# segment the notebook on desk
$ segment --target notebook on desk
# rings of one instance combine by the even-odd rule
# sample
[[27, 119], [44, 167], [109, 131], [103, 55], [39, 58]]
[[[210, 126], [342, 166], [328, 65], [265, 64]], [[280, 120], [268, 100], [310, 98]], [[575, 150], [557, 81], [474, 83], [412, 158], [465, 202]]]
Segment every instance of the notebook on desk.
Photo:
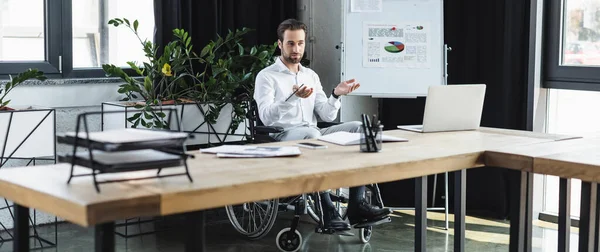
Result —
[[[332, 143], [345, 146], [350, 145], [360, 145], [360, 140], [362, 133], [339, 132], [335, 132], [330, 134], [319, 137], [318, 140]], [[387, 136], [385, 134], [381, 137], [383, 142], [405, 142], [409, 139], [399, 138], [400, 137]]]

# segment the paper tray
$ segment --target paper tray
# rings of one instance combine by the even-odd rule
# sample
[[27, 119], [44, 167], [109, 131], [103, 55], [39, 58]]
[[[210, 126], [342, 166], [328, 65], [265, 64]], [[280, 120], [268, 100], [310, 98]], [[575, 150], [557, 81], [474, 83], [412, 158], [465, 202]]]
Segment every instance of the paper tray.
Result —
[[[188, 133], [149, 130], [139, 129], [122, 129], [118, 130], [114, 130], [90, 133], [89, 145], [88, 146], [86, 133], [79, 133], [77, 142], [78, 146], [83, 147], [110, 152], [117, 151], [122, 151], [146, 149], [155, 149], [167, 147], [172, 147], [176, 146], [181, 147], [184, 143], [188, 136]], [[64, 135], [57, 137], [57, 141], [60, 143], [75, 145], [75, 132], [69, 132]]]
[[[117, 152], [115, 153], [99, 151], [96, 150], [92, 152], [93, 156], [93, 162], [90, 161], [88, 151], [78, 152], [74, 161], [76, 165], [92, 168], [103, 173], [137, 171], [141, 170], [165, 168], [183, 166], [185, 163], [185, 159], [178, 155], [166, 153], [154, 150], [140, 150]], [[64, 156], [59, 156], [59, 162], [71, 163], [73, 160], [73, 155], [68, 155]]]

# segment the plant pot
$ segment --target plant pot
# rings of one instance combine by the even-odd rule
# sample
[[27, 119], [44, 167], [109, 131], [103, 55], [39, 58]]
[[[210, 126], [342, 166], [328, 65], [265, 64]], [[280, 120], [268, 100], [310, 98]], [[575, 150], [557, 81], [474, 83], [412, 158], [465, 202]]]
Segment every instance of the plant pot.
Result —
[[[14, 107], [13, 110], [4, 110], [0, 111], [0, 157], [5, 158], [38, 158], [42, 157], [54, 159], [56, 151], [55, 136], [55, 109], [39, 107]], [[1, 168], [3, 163], [0, 163]]]

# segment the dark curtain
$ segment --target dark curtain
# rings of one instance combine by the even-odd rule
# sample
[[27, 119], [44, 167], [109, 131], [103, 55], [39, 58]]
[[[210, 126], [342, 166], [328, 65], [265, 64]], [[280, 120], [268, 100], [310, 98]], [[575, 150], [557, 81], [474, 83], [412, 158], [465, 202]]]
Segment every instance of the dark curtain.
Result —
[[154, 0], [156, 31], [154, 41], [161, 47], [173, 39], [172, 30], [176, 28], [182, 28], [190, 33], [197, 54], [211, 40], [216, 40], [216, 35], [226, 36], [229, 30], [240, 29], [244, 27], [254, 29], [244, 39], [244, 45], [250, 46], [260, 44], [271, 44], [277, 41], [276, 28], [280, 22], [289, 18], [297, 18], [297, 4], [295, 0], [172, 0]]
[[[481, 126], [525, 130], [527, 126], [527, 115], [528, 103], [533, 101], [528, 96], [528, 85], [527, 81], [529, 49], [529, 22], [530, 0], [501, 0], [491, 1], [469, 0], [446, 0], [444, 4], [445, 41], [453, 50], [448, 53], [449, 84], [476, 83], [485, 83], [487, 87]], [[515, 187], [510, 170], [496, 168], [469, 169], [467, 179], [467, 210], [472, 214], [500, 218], [507, 217], [509, 208], [508, 200], [514, 192], [510, 191]], [[399, 124], [422, 124], [425, 99], [402, 100], [398, 99], [386, 99], [381, 102], [381, 111], [385, 125], [393, 128]], [[408, 181], [384, 186], [396, 196], [389, 201], [396, 201], [400, 204], [414, 204], [410, 192], [414, 192], [414, 182]], [[437, 196], [443, 195], [443, 185], [438, 177]], [[435, 202], [442, 202], [440, 197]]]

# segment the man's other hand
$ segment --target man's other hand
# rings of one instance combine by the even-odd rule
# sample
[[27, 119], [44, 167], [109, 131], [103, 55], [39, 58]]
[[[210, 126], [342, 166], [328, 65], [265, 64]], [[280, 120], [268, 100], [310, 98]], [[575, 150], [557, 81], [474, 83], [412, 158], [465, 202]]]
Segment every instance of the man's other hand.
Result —
[[307, 88], [307, 86], [301, 86], [303, 87], [298, 90], [298, 85], [294, 85], [293, 87], [293, 91], [299, 90], [294, 94], [297, 96], [301, 98], [306, 98], [310, 96], [313, 92], [313, 88]]
[[352, 92], [360, 87], [360, 83], [356, 82], [355, 78], [350, 80], [344, 81], [338, 84], [336, 88], [334, 90], [335, 95], [339, 96], [344, 95], [346, 95]]

